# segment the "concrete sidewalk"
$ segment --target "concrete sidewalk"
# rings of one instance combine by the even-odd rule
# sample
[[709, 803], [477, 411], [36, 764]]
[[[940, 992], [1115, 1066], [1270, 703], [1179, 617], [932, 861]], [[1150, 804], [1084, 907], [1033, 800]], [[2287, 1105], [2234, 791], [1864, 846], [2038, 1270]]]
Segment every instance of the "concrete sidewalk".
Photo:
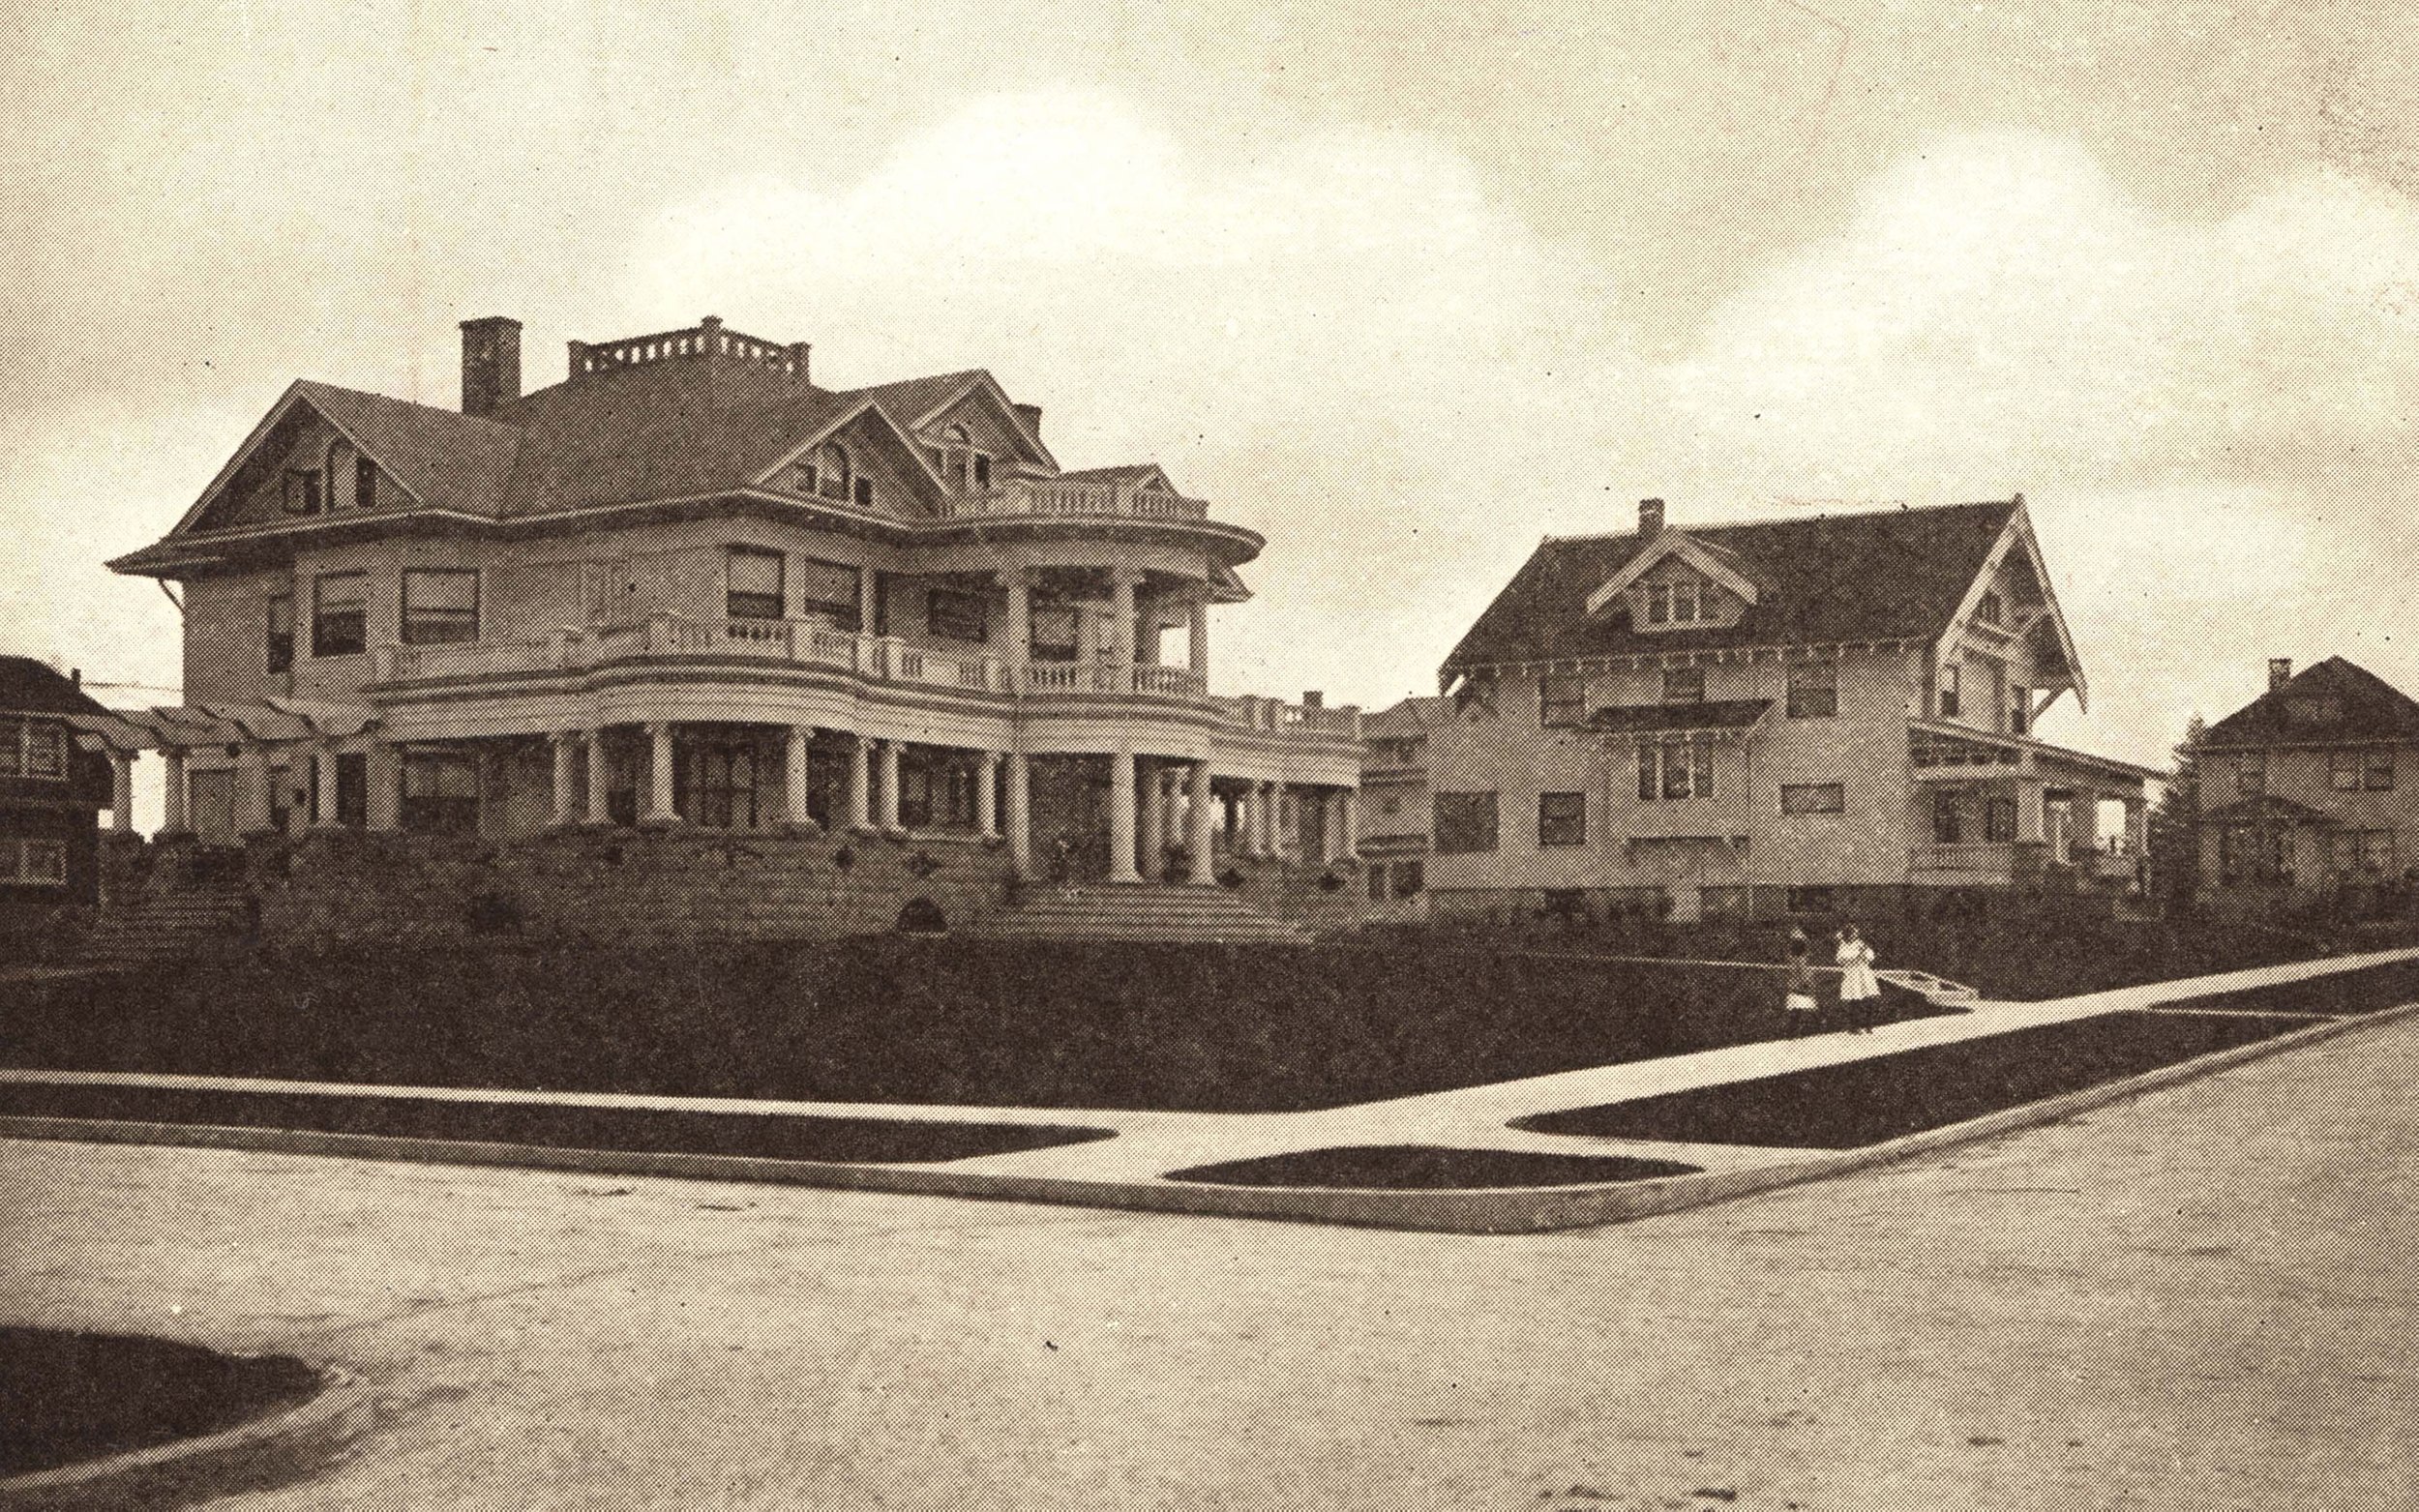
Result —
[[[2314, 1017], [2311, 1029], [2147, 1076], [1859, 1150], [1818, 1150], [1556, 1136], [1509, 1128], [1513, 1119], [1812, 1069], [2169, 1003], [2183, 998], [2297, 981], [2419, 959], [2419, 949], [2402, 949], [2155, 984], [2043, 1003], [1977, 1002], [1963, 1012], [1884, 1025], [1870, 1034], [1824, 1033], [1299, 1113], [1239, 1114], [792, 1102], [352, 1086], [209, 1078], [0, 1070], [0, 1081], [75, 1082], [306, 1093], [333, 1097], [406, 1094], [464, 1102], [493, 1101], [724, 1112], [1081, 1126], [1115, 1130], [1116, 1138], [928, 1165], [844, 1165], [711, 1156], [647, 1156], [265, 1130], [240, 1131], [125, 1126], [112, 1137], [240, 1147], [796, 1182], [830, 1186], [1495, 1232], [1609, 1223], [1854, 1169], [1954, 1141], [2064, 1115], [2142, 1086], [2276, 1052], [2343, 1027]], [[1616, 1184], [1453, 1193], [1229, 1187], [1167, 1180], [1169, 1173], [1203, 1165], [1336, 1147], [1403, 1144], [1634, 1157], [1695, 1167], [1699, 1174]], [[96, 1125], [0, 1116], [0, 1136], [99, 1137]]]
[[1615, 1229], [1487, 1239], [715, 1183], [76, 1143], [0, 1143], [0, 1322], [162, 1334], [222, 1349], [288, 1351], [349, 1371], [377, 1393], [378, 1425], [318, 1479], [212, 1502], [232, 1512], [423, 1508], [1166, 1509], [1177, 1512], [1445, 1507], [1537, 1512], [1933, 1512], [2311, 1508], [2395, 1512], [2419, 1503], [2419, 1338], [2408, 1215], [2419, 1208], [2419, 1023], [2403, 1022], [2308, 1047], [2030, 1132], [1892, 1168]]

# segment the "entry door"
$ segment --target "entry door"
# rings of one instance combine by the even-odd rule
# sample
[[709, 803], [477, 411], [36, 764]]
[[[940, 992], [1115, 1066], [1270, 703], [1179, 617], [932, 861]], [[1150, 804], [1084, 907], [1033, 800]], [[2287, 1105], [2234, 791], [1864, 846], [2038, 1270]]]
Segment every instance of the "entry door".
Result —
[[189, 779], [189, 822], [200, 840], [209, 845], [225, 845], [235, 844], [234, 794], [233, 772], [224, 769], [191, 772]]

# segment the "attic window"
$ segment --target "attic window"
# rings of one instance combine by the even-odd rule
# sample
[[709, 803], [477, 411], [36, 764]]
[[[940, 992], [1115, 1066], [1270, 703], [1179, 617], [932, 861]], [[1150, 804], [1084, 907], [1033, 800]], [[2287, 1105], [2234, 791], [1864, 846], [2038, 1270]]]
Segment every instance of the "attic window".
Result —
[[[832, 443], [820, 449], [810, 458], [798, 465], [799, 490], [842, 502], [850, 502], [857, 495], [851, 459], [843, 447]], [[864, 490], [866, 497], [859, 502], [870, 502], [870, 484]]]
[[1712, 617], [1717, 603], [1710, 585], [1693, 577], [1685, 577], [1644, 585], [1645, 623], [1650, 626], [1689, 625]]
[[283, 476], [283, 501], [284, 512], [289, 515], [307, 516], [319, 514], [322, 506], [321, 473], [311, 469], [287, 469]]
[[2002, 598], [1996, 591], [1986, 591], [1982, 597], [1977, 607], [1975, 617], [1978, 623], [1990, 626], [2001, 626], [2004, 622], [2004, 609]]

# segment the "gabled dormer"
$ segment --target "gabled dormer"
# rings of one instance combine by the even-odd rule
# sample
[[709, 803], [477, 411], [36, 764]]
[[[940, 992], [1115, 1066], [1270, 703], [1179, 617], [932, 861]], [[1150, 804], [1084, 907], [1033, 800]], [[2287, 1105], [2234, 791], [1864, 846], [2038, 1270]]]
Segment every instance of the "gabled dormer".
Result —
[[1641, 548], [1619, 570], [1589, 593], [1586, 608], [1591, 617], [1627, 610], [1631, 630], [1648, 634], [1732, 627], [1766, 595], [1767, 588], [1752, 578], [1735, 553], [1665, 524], [1662, 500], [1646, 498], [1639, 506]]

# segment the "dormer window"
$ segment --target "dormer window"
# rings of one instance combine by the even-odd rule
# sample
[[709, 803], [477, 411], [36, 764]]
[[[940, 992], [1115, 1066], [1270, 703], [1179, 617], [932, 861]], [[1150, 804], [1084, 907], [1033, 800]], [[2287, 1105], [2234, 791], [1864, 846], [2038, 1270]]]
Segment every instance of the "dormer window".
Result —
[[1940, 718], [1953, 719], [1959, 717], [1961, 710], [1961, 666], [1953, 663], [1945, 665], [1940, 668], [1938, 690], [1938, 713]]
[[934, 449], [935, 466], [945, 484], [961, 493], [988, 489], [992, 481], [992, 458], [974, 449], [971, 435], [963, 426], [952, 424], [941, 432], [940, 445]]
[[1709, 616], [1714, 607], [1708, 586], [1692, 577], [1647, 584], [1645, 589], [1646, 622], [1651, 625], [1691, 624]]

